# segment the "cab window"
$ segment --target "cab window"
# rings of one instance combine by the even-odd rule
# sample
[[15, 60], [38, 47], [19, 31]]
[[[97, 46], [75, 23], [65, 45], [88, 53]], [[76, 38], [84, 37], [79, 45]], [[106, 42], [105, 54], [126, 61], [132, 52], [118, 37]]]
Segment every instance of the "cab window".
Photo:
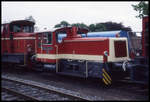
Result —
[[21, 26], [17, 25], [14, 25], [13, 28], [13, 32], [21, 32]]
[[63, 41], [63, 37], [64, 39], [67, 35], [67, 34], [63, 32], [64, 33], [56, 33], [56, 39], [57, 43], [61, 43]]
[[29, 33], [33, 32], [33, 26], [23, 26], [23, 32], [31, 32]]
[[61, 43], [63, 39], [64, 38], [68, 35], [66, 34], [58, 34], [58, 43]]
[[1, 35], [3, 33], [4, 34], [8, 34], [8, 27], [6, 25], [4, 26], [5, 25], [1, 26]]
[[12, 25], [10, 25], [10, 30], [13, 32], [19, 32], [30, 33], [34, 32], [34, 30], [33, 26], [26, 25], [22, 25], [14, 24]]
[[2, 24], [1, 26], [1, 33], [2, 35], [3, 31], [4, 26]]
[[50, 32], [46, 32], [42, 35], [44, 35], [43, 38], [44, 41], [42, 42], [45, 44], [52, 44], [52, 33]]

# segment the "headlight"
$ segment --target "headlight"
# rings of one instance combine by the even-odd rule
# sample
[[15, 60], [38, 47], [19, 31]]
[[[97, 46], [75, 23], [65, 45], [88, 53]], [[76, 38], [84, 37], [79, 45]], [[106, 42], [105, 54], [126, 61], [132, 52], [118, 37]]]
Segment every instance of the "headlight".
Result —
[[108, 52], [106, 51], [104, 51], [104, 55], [107, 56], [108, 56]]

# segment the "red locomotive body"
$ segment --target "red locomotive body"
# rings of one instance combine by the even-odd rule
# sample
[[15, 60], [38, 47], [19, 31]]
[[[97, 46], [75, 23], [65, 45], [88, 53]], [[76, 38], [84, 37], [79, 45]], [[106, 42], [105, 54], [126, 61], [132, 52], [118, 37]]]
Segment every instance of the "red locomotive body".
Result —
[[[120, 75], [120, 74], [116, 76], [115, 74], [118, 73], [124, 73], [124, 69], [116, 64], [122, 64], [124, 61], [129, 60], [128, 47], [127, 39], [125, 38], [81, 38], [80, 34], [77, 33], [87, 33], [88, 31], [89, 30], [72, 27], [67, 27], [65, 28], [58, 29], [53, 32], [47, 32], [37, 33], [36, 36], [36, 60], [43, 66], [41, 67], [44, 71], [44, 68], [47, 69], [53, 70], [58, 73], [61, 74], [76, 76], [83, 77], [94, 77], [103, 79], [106, 85], [107, 84], [111, 84], [112, 78], [118, 78], [123, 76], [124, 74]], [[61, 40], [60, 42], [58, 36], [62, 34], [62, 33], [66, 33], [68, 36]], [[35, 67], [38, 68], [38, 66]], [[45, 43], [48, 42], [50, 43]], [[40, 64], [35, 64], [38, 65]]]
[[33, 33], [34, 31], [34, 22], [25, 20], [16, 20], [18, 21], [13, 21], [9, 23], [3, 24], [1, 26], [1, 48], [2, 62], [11, 63], [15, 63], [23, 65], [27, 65], [28, 62], [27, 62], [29, 55], [34, 53], [35, 49], [35, 34]]
[[[54, 30], [55, 31], [40, 32], [34, 33], [34, 22], [30, 21], [24, 20], [15, 21], [1, 25], [1, 47], [2, 63], [7, 63], [23, 65], [28, 66], [26, 67], [42, 71], [46, 70], [50, 70], [60, 74], [67, 75], [76, 76], [86, 78], [90, 77], [99, 78], [107, 85], [110, 85], [112, 82], [112, 80], [122, 79], [126, 77], [130, 77], [133, 82], [144, 83], [148, 84], [149, 76], [149, 56], [148, 52], [149, 48], [148, 39], [148, 22], [148, 18], [144, 18], [143, 21], [142, 45], [143, 52], [143, 56], [131, 60], [129, 57], [128, 42], [127, 38], [119, 37], [121, 38], [100, 38], [96, 37], [90, 38], [86, 37], [82, 38], [80, 34], [87, 34], [88, 30], [75, 27], [66, 27]], [[66, 34], [66, 37], [59, 37], [65, 34]]]
[[149, 21], [149, 17], [147, 16], [145, 17], [143, 17], [142, 24], [142, 56], [147, 57], [149, 56], [149, 35], [148, 31], [149, 29], [148, 25]]

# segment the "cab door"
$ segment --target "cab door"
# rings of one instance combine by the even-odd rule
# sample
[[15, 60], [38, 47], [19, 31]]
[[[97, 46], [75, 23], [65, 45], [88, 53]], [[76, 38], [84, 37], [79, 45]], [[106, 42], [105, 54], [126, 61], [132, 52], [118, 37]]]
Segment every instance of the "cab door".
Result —
[[2, 25], [1, 28], [2, 26], [1, 30], [2, 36], [2, 52], [7, 53], [10, 51], [8, 44], [9, 45], [8, 41], [9, 42], [10, 42], [9, 39], [8, 33], [9, 35], [8, 30], [8, 25]]
[[37, 41], [38, 39], [37, 44], [37, 51], [36, 49], [37, 53], [37, 56], [38, 60], [39, 60], [44, 63], [56, 63], [56, 59], [55, 48], [53, 41], [53, 33], [51, 32], [45, 32], [38, 34]]

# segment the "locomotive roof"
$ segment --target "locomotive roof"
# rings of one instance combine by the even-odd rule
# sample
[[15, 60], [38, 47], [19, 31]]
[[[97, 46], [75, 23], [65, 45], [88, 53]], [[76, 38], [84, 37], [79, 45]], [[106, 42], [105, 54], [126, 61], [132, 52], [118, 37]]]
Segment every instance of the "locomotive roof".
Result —
[[48, 32], [53, 32], [59, 29], [62, 29], [66, 27], [58, 27], [56, 28], [48, 29], [44, 29], [37, 32], [37, 33]]
[[6, 23], [3, 24], [25, 24], [34, 25], [35, 23], [35, 22], [27, 20], [16, 20]]
[[57, 29], [59, 28], [53, 28], [51, 29], [45, 29], [38, 31], [36, 31], [36, 33], [40, 33], [47, 32], [52, 32], [56, 30]]
[[[72, 28], [71, 27], [71, 26], [67, 27], [61, 27], [49, 29], [46, 29], [36, 32], [37, 33], [49, 32], [60, 31], [61, 33], [61, 30], [64, 34], [63, 30], [68, 29]], [[83, 31], [88, 32], [88, 29], [84, 28]], [[82, 28], [77, 28], [80, 30]], [[78, 31], [78, 33], [79, 33], [79, 32]]]

